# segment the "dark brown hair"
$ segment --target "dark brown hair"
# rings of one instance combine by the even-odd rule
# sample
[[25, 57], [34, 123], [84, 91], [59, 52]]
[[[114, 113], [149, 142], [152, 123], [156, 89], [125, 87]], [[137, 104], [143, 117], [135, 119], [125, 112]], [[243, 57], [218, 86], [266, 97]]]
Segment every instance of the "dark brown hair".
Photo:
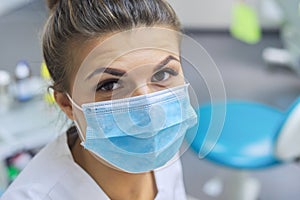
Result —
[[174, 11], [168, 3], [164, 0], [48, 0], [47, 3], [50, 10], [50, 15], [44, 29], [43, 36], [43, 53], [45, 61], [54, 83], [52, 89], [63, 92], [69, 90], [68, 86], [69, 76], [72, 71], [72, 51], [71, 44], [90, 39], [96, 38], [112, 32], [127, 30], [137, 27], [142, 26], [150, 27], [156, 25], [161, 25], [180, 31], [180, 24]]

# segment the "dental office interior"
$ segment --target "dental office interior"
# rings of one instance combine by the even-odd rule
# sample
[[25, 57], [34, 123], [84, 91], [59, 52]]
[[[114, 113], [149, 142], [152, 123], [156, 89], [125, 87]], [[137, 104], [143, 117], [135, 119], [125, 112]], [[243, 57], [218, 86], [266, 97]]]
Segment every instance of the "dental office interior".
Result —
[[[181, 154], [184, 182], [188, 199], [213, 200], [296, 200], [300, 199], [300, 134], [300, 12], [299, 0], [201, 0], [168, 0], [180, 18], [183, 30], [182, 51], [182, 63], [186, 79], [191, 83], [194, 108], [198, 113], [198, 126], [187, 132], [186, 145]], [[40, 36], [48, 13], [44, 0], [1, 0], [0, 5], [0, 159], [0, 196], [39, 151], [43, 147], [66, 129], [66, 119], [56, 106], [51, 91], [47, 89], [51, 81], [42, 57]]]

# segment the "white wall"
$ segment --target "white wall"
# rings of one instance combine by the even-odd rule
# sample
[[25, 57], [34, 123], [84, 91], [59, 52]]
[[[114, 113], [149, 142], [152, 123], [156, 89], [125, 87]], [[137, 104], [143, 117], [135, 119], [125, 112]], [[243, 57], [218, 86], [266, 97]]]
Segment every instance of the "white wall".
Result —
[[[239, 0], [168, 0], [177, 13], [184, 27], [199, 28], [204, 29], [202, 28], [215, 29], [226, 29], [229, 27], [231, 19], [231, 10], [233, 3]], [[263, 0], [244, 0], [250, 5], [254, 7], [259, 16], [260, 10], [260, 6]], [[271, 24], [266, 22], [261, 19], [261, 25], [265, 28], [272, 28], [275, 26]]]
[[19, 8], [33, 1], [31, 0], [1, 0], [0, 7], [0, 16], [3, 15], [4, 15], [15, 9]]

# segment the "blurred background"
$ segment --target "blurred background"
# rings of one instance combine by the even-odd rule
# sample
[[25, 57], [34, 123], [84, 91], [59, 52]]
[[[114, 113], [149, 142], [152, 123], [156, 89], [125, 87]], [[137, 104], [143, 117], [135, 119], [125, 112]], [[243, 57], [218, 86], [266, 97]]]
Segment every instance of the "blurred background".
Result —
[[[299, 62], [299, 18], [298, 1], [278, 0], [248, 0], [244, 1], [224, 0], [169, 0], [181, 20], [184, 33], [202, 45], [217, 66], [223, 80], [227, 99], [249, 101], [263, 104], [283, 112], [288, 109], [300, 95]], [[58, 125], [57, 118], [61, 118], [46, 91], [49, 81], [47, 73], [43, 71], [41, 45], [41, 34], [48, 12], [43, 0], [1, 0], [0, 5], [0, 71], [0, 139], [0, 194], [5, 188], [26, 165], [35, 153], [44, 145], [55, 138], [55, 134], [63, 131], [65, 127]], [[198, 157], [194, 151], [189, 149], [182, 156], [184, 179], [187, 193], [195, 198], [207, 200], [214, 199], [228, 199], [226, 186], [231, 182], [236, 170], [229, 167], [225, 167]], [[298, 200], [300, 196], [300, 164], [288, 162], [277, 166], [254, 170], [246, 170], [248, 175], [259, 181], [260, 189], [257, 200]], [[204, 82], [193, 76], [192, 68], [186, 67], [185, 72], [193, 87], [200, 103], [208, 102], [209, 98]], [[187, 45], [183, 50], [185, 54], [194, 53]], [[236, 7], [237, 3], [241, 3], [248, 9]], [[197, 63], [197, 67], [201, 68], [206, 63]], [[245, 23], [243, 30], [239, 29], [240, 23]], [[6, 89], [8, 83], [13, 84], [12, 88]], [[26, 82], [26, 78], [32, 78], [31, 83]], [[30, 92], [23, 88], [31, 87]], [[49, 123], [54, 127], [47, 129]], [[10, 76], [9, 81], [6, 74]]]

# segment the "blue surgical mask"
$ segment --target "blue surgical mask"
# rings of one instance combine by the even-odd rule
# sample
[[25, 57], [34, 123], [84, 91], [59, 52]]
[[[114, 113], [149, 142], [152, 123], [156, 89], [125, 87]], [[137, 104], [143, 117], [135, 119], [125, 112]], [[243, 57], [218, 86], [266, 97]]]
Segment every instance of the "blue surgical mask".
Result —
[[121, 99], [91, 103], [84, 104], [80, 107], [77, 105], [84, 113], [87, 125], [85, 141], [81, 142], [84, 148], [92, 152], [97, 156], [119, 169], [131, 173], [140, 173], [153, 170], [163, 166], [174, 157], [179, 150], [187, 130], [197, 123], [197, 116], [189, 101], [188, 88], [188, 84], [144, 95]]

